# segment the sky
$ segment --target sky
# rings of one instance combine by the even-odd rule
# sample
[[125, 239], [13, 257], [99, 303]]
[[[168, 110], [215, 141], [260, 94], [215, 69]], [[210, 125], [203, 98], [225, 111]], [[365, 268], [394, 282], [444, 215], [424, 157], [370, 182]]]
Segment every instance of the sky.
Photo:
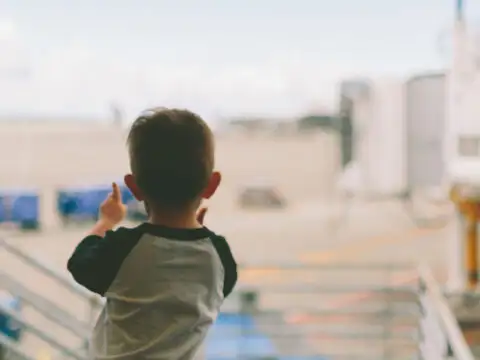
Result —
[[[0, 0], [0, 117], [19, 114], [44, 116], [87, 117], [108, 117], [114, 102], [130, 117], [150, 106], [187, 107], [212, 121], [231, 116], [256, 115], [286, 118], [300, 115], [310, 111], [322, 111], [334, 108], [337, 101], [337, 84], [343, 79], [360, 76], [384, 76], [405, 77], [420, 72], [442, 69], [448, 66], [450, 35], [456, 0], [169, 0]], [[468, 16], [475, 29], [480, 23], [480, 2], [471, 0], [466, 2]]]

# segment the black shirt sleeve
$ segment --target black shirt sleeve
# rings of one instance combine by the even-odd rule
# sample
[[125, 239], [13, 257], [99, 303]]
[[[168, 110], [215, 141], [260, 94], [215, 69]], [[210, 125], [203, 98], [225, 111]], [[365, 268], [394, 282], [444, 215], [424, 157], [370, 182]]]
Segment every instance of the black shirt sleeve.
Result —
[[115, 278], [123, 262], [128, 255], [138, 242], [141, 236], [135, 229], [120, 228], [114, 231], [108, 231], [104, 237], [94, 235], [90, 235], [86, 237], [79, 243], [68, 261], [67, 266], [68, 270], [72, 275], [76, 282], [93, 292], [103, 296], [106, 292]]
[[232, 292], [237, 282], [238, 277], [237, 272], [237, 264], [234, 258], [230, 248], [225, 238], [221, 236], [216, 235], [212, 237], [212, 242], [221, 260], [222, 264], [224, 268], [224, 280], [223, 293], [225, 298]]

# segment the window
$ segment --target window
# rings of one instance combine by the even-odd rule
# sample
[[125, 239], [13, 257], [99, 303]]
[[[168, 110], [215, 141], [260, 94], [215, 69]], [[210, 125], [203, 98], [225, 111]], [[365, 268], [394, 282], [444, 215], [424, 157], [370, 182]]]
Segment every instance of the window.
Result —
[[459, 138], [458, 147], [458, 152], [460, 156], [465, 157], [480, 157], [480, 137], [472, 136], [462, 136]]

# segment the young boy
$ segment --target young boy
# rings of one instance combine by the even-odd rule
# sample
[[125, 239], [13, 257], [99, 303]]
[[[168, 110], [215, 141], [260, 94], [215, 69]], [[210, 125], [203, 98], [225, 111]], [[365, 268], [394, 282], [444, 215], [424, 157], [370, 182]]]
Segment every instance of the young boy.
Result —
[[100, 218], [87, 237], [78, 245], [68, 262], [68, 269], [78, 283], [90, 290], [106, 298], [106, 304], [94, 329], [91, 349], [93, 359], [109, 359], [136, 360], [147, 359], [180, 360], [193, 358], [217, 315], [224, 298], [230, 294], [237, 281], [236, 264], [226, 240], [202, 225], [206, 209], [197, 212], [202, 200], [210, 198], [220, 184], [221, 176], [214, 169], [214, 144], [212, 132], [200, 117], [186, 110], [160, 108], [146, 112], [133, 123], [128, 138], [131, 173], [125, 176], [125, 183], [137, 199], [144, 202], [150, 220], [134, 228], [114, 228], [124, 219], [126, 212], [118, 186], [113, 183], [113, 191], [100, 208]]

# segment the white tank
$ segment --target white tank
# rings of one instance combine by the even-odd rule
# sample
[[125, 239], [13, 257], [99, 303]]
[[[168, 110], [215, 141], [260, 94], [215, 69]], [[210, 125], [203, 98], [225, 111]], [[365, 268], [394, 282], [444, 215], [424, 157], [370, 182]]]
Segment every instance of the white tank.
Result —
[[445, 175], [443, 155], [446, 117], [446, 77], [444, 73], [428, 73], [414, 76], [407, 80], [405, 87], [406, 97], [406, 148], [407, 174], [408, 186], [411, 191], [427, 191], [442, 186]]
[[[353, 122], [355, 137], [354, 141], [353, 162], [352, 166], [347, 167], [345, 176], [350, 180], [341, 179], [341, 184], [348, 184], [358, 195], [380, 197], [396, 196], [404, 192], [406, 188], [405, 155], [404, 101], [403, 85], [401, 80], [395, 79], [380, 79], [371, 82], [366, 90], [356, 96], [353, 100]], [[355, 178], [360, 184], [350, 184]]]

